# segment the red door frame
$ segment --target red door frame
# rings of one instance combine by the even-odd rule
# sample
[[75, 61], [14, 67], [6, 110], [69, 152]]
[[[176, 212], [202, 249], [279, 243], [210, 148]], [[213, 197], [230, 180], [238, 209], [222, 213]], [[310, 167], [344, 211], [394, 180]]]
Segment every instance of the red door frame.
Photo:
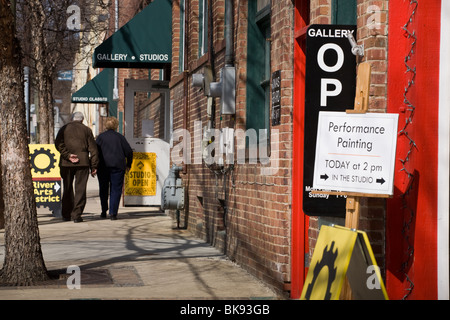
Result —
[[296, 299], [300, 298], [307, 271], [305, 267], [305, 254], [309, 251], [308, 240], [308, 235], [309, 217], [303, 213], [302, 189], [303, 187], [303, 154], [304, 124], [305, 82], [306, 50], [305, 45], [306, 35], [306, 29], [309, 22], [309, 0], [295, 0], [295, 28], [294, 51], [294, 81], [293, 106], [294, 110], [293, 115], [293, 156], [292, 214], [291, 271], [291, 298]]
[[[421, 1], [407, 27], [418, 39], [408, 64], [416, 70], [414, 84], [408, 89], [407, 98], [415, 107], [412, 122], [407, 127], [407, 134], [400, 133], [398, 138], [396, 171], [394, 184], [395, 188], [394, 197], [387, 202], [386, 228], [386, 286], [390, 299], [437, 299], [437, 239], [438, 147], [439, 101], [439, 60], [440, 38], [440, 19], [441, 1]], [[389, 5], [388, 92], [388, 113], [399, 113], [399, 131], [403, 128], [411, 113], [404, 101], [404, 93], [412, 72], [406, 72], [405, 59], [410, 51], [413, 38], [408, 36], [404, 29], [412, 14], [413, 2], [401, 0], [390, 0]], [[404, 170], [400, 159], [407, 160]], [[410, 190], [406, 197], [401, 196], [406, 190]], [[408, 178], [407, 172], [412, 173], [413, 180]], [[411, 189], [407, 186], [412, 180]], [[411, 144], [409, 138], [416, 144]]]

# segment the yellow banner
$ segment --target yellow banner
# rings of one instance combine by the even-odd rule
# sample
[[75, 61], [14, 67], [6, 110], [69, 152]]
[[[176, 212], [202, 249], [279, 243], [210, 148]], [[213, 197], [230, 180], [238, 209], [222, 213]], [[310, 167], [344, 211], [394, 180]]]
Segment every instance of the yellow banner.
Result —
[[131, 168], [125, 177], [125, 183], [124, 194], [127, 196], [152, 196], [156, 195], [156, 153], [133, 152], [133, 162]]

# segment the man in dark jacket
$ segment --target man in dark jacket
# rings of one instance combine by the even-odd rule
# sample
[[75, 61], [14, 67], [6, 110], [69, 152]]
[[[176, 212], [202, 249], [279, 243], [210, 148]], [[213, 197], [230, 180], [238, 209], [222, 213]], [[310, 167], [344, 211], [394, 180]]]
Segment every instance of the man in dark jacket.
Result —
[[111, 220], [116, 220], [124, 183], [124, 176], [127, 170], [131, 168], [133, 157], [133, 150], [123, 135], [117, 132], [118, 124], [118, 120], [113, 117], [109, 117], [106, 121], [105, 126], [107, 130], [99, 135], [96, 140], [99, 153], [100, 163], [98, 169], [99, 190], [102, 210], [101, 217], [106, 219], [106, 212], [108, 209], [108, 192], [109, 194], [109, 213]]
[[[60, 153], [60, 173], [63, 180], [62, 215], [64, 220], [68, 221], [72, 218], [74, 222], [82, 222], [83, 220], [81, 216], [84, 210], [86, 203], [86, 188], [90, 169], [92, 175], [95, 176], [98, 165], [98, 152], [96, 143], [91, 129], [83, 124], [84, 117], [81, 112], [75, 112], [72, 116], [72, 121], [62, 127], [59, 131], [55, 140], [55, 147]], [[75, 181], [75, 189], [73, 185]]]

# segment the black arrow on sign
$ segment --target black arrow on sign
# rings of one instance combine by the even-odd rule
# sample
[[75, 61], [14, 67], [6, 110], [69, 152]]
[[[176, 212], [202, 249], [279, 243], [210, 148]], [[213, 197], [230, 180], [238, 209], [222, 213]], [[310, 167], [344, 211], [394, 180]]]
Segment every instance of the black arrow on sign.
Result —
[[376, 183], [380, 183], [381, 185], [386, 181], [382, 178], [380, 179], [376, 179]]
[[326, 174], [322, 175], [320, 175], [320, 179], [322, 179], [326, 180], [330, 177]]

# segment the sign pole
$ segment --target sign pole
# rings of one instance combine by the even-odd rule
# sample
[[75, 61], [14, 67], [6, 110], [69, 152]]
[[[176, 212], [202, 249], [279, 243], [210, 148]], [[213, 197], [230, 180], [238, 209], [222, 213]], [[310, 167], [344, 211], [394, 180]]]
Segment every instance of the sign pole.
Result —
[[[355, 95], [354, 109], [345, 110], [348, 113], [366, 113], [368, 109], [368, 104], [370, 84], [371, 68], [370, 64], [367, 62], [359, 64], [357, 72], [356, 94]], [[358, 196], [348, 195], [346, 201], [346, 210], [345, 227], [356, 230], [359, 228], [360, 208], [360, 197]], [[341, 292], [341, 299], [346, 300], [351, 300], [352, 296], [351, 289], [348, 280], [346, 279]]]
[[[370, 64], [368, 62], [364, 62], [358, 66], [357, 77], [356, 90], [354, 107], [353, 111], [352, 109], [346, 110], [347, 113], [366, 113], [368, 109], [368, 104], [370, 84], [371, 68]], [[359, 225], [360, 205], [360, 196], [348, 196], [346, 203], [346, 217], [345, 226], [352, 229], [358, 229]]]

